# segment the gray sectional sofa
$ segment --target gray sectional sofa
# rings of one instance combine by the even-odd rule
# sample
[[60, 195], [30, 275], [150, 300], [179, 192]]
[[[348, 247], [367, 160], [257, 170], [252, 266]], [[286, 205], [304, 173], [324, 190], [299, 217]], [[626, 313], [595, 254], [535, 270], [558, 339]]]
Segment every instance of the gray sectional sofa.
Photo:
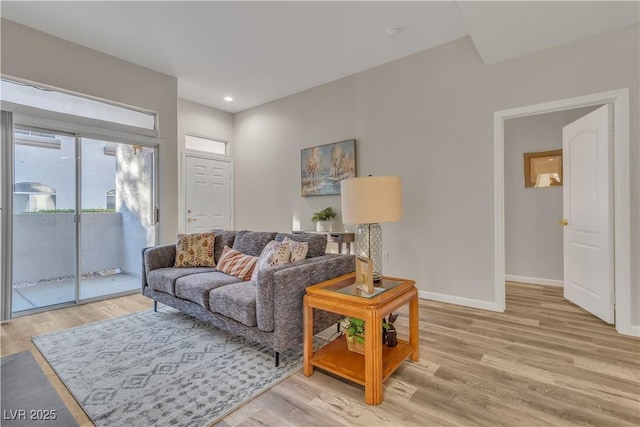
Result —
[[[285, 237], [309, 243], [309, 249], [306, 259], [291, 263], [278, 265], [260, 270], [257, 275], [257, 283], [245, 282], [209, 267], [174, 268], [176, 245], [170, 244], [147, 248], [143, 252], [142, 294], [153, 299], [155, 309], [158, 302], [169, 305], [226, 331], [243, 336], [253, 341], [267, 345], [274, 349], [277, 367], [280, 352], [301, 346], [303, 333], [303, 297], [308, 286], [354, 271], [354, 257], [349, 255], [325, 254], [327, 236], [307, 233], [295, 234], [268, 232], [213, 230], [216, 234], [214, 245], [214, 261], [218, 260], [225, 245], [249, 255], [258, 256], [270, 240], [282, 241]], [[314, 322], [315, 332], [325, 329], [338, 320], [339, 316], [314, 309]]]

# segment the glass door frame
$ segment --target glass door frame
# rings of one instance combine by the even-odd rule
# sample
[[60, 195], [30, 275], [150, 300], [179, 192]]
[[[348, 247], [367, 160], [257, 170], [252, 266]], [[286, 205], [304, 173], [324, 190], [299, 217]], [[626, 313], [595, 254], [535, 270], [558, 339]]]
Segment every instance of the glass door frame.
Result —
[[[54, 309], [72, 306], [139, 292], [135, 290], [80, 300], [80, 263], [81, 179], [82, 155], [81, 138], [92, 138], [107, 141], [147, 147], [154, 149], [152, 171], [153, 224], [155, 228], [155, 243], [159, 241], [160, 227], [158, 227], [159, 183], [158, 169], [160, 145], [155, 136], [149, 136], [149, 130], [137, 135], [134, 128], [103, 121], [67, 115], [9, 103], [3, 102], [0, 119], [2, 126], [1, 134], [2, 142], [0, 150], [0, 186], [2, 190], [0, 213], [2, 239], [0, 251], [2, 255], [0, 271], [2, 303], [0, 309], [0, 321]], [[14, 132], [16, 127], [43, 129], [74, 135], [75, 139], [76, 158], [74, 163], [76, 180], [75, 187], [76, 196], [75, 211], [75, 301], [21, 311], [17, 313], [12, 313], [13, 265], [13, 193], [15, 150]]]
[[0, 320], [10, 319], [12, 312], [12, 289], [13, 240], [12, 231], [13, 193], [11, 186], [13, 180], [14, 144], [13, 113], [9, 111], [2, 110], [0, 113], [0, 190], [1, 197], [0, 216], [0, 230], [2, 237], [0, 251], [2, 255], [0, 262], [0, 291], [2, 303], [0, 305]]

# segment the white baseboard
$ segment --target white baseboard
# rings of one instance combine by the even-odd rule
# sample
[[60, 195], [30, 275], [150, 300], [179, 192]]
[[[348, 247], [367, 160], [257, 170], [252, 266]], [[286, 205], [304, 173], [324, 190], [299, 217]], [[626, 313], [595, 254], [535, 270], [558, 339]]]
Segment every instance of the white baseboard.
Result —
[[495, 302], [491, 301], [473, 299], [432, 292], [424, 291], [419, 291], [418, 296], [420, 298], [469, 307], [483, 309], [485, 310], [501, 312], [505, 310], [500, 310]]
[[562, 280], [550, 279], [531, 277], [512, 275], [505, 275], [505, 280], [507, 281], [523, 283], [534, 284], [538, 285], [560, 287], [564, 287], [564, 283]]
[[620, 328], [619, 325], [616, 325], [616, 329], [618, 333], [625, 335], [636, 337], [640, 337], [640, 325], [629, 325], [628, 324], [626, 328]]

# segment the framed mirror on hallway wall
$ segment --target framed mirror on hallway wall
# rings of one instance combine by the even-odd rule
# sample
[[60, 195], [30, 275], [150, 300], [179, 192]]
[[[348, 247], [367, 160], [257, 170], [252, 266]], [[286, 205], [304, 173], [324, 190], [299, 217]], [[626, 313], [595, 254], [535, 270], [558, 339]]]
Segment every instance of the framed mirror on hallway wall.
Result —
[[544, 188], [544, 187], [561, 186], [563, 181], [562, 153], [562, 149], [549, 151], [528, 153], [524, 153], [524, 177], [525, 187]]

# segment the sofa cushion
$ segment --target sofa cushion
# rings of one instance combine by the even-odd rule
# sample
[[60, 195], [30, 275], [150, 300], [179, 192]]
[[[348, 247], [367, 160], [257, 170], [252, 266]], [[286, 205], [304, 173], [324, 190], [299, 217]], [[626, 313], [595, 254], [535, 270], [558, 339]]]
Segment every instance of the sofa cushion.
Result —
[[210, 291], [209, 305], [212, 312], [217, 313], [235, 320], [247, 326], [252, 327], [257, 325], [256, 314], [256, 288], [248, 282], [243, 282], [236, 284], [216, 288]]
[[239, 251], [232, 249], [227, 246], [226, 245], [216, 267], [219, 271], [238, 278], [245, 282], [250, 280], [258, 258], [250, 255], [247, 255]]
[[289, 237], [292, 240], [299, 242], [307, 242], [309, 247], [306, 258], [311, 258], [325, 255], [327, 244], [327, 238], [325, 234], [302, 233], [278, 233], [275, 238], [276, 241], [283, 241], [285, 237]]
[[225, 246], [233, 247], [234, 242], [236, 234], [236, 231], [232, 231], [216, 229], [212, 231], [216, 234], [214, 245], [214, 258], [217, 263], [220, 257]]
[[240, 283], [242, 280], [218, 271], [214, 272], [194, 274], [177, 279], [175, 285], [175, 296], [184, 299], [194, 302], [208, 309], [209, 307], [209, 292], [213, 289], [223, 286], [235, 283]]
[[237, 232], [232, 248], [245, 254], [257, 257], [260, 255], [267, 244], [274, 239], [277, 233], [269, 232], [259, 232], [243, 230]]
[[213, 247], [216, 233], [210, 232], [207, 233], [178, 234], [177, 237], [175, 262], [173, 267], [215, 267]]
[[179, 268], [169, 267], [167, 268], [162, 268], [150, 271], [147, 275], [147, 282], [150, 288], [156, 291], [164, 292], [175, 296], [175, 284], [177, 279], [194, 274], [201, 273], [212, 272], [216, 271], [210, 267], [195, 267]]
[[288, 263], [290, 258], [290, 246], [283, 242], [270, 241], [266, 246], [257, 261], [256, 265], [251, 277], [251, 282], [254, 286], [257, 281], [257, 274], [261, 269], [276, 265]]

